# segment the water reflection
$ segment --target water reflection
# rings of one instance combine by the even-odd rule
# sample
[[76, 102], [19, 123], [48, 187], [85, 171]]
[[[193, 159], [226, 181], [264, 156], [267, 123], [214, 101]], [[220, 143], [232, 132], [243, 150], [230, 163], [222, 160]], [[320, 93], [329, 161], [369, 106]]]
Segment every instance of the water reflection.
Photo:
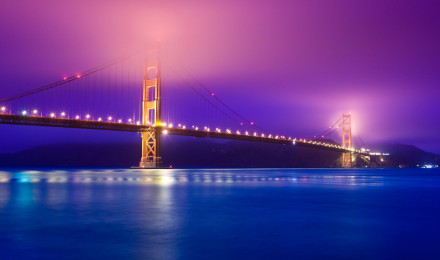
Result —
[[118, 183], [122, 182], [166, 186], [187, 183], [211, 183], [224, 184], [268, 182], [270, 183], [317, 184], [363, 185], [361, 186], [382, 185], [384, 176], [380, 176], [360, 174], [351, 175], [350, 172], [322, 170], [319, 172], [313, 172], [301, 170], [270, 170], [268, 175], [268, 170], [231, 170], [177, 169], [143, 170], [111, 169], [95, 170], [66, 170], [28, 171], [4, 171], [0, 172], [0, 183], [18, 182], [21, 183], [64, 183], [68, 182], [75, 183]]
[[[408, 206], [408, 201], [418, 201], [410, 212], [420, 212], [437, 205], [439, 178], [434, 178], [423, 181], [413, 174], [400, 171], [398, 176], [392, 171], [337, 170], [317, 169], [313, 170], [291, 169], [167, 169], [154, 170], [101, 169], [49, 169], [45, 170], [5, 170], [0, 172], [0, 247], [7, 254], [4, 259], [56, 259], [77, 256], [78, 247], [85, 251], [90, 259], [165, 259], [198, 258], [227, 259], [245, 253], [254, 252], [253, 258], [269, 258], [268, 252], [280, 252], [325, 258], [337, 251], [340, 259], [357, 252], [370, 252], [361, 246], [386, 237], [388, 241], [395, 241], [397, 237], [387, 237], [384, 226], [396, 226], [397, 234], [403, 227], [408, 228], [406, 223], [399, 224], [403, 212], [398, 209]], [[434, 210], [433, 217], [421, 222], [418, 215], [413, 216], [418, 223], [426, 223], [431, 227], [437, 223], [439, 215]], [[310, 249], [318, 236], [327, 242], [320, 244], [320, 250]], [[28, 253], [27, 257], [16, 257]]]
[[[88, 202], [93, 200], [97, 194], [99, 198], [104, 196], [107, 201], [113, 200], [117, 194], [111, 186], [118, 185], [126, 185], [167, 187], [179, 185], [202, 185], [227, 187], [231, 185], [260, 186], [300, 186], [308, 187], [312, 185], [322, 185], [334, 188], [347, 188], [361, 186], [382, 186], [387, 175], [368, 174], [364, 171], [331, 170], [271, 169], [178, 169], [157, 169], [151, 170], [129, 169], [48, 169], [46, 170], [20, 170], [0, 171], [0, 208], [5, 207], [10, 201], [12, 196], [13, 202], [24, 207], [30, 205], [34, 201], [42, 198], [49, 208], [60, 209], [66, 202], [75, 203], [82, 208], [86, 207]], [[97, 184], [109, 186], [102, 192], [102, 188], [98, 191], [94, 188]], [[165, 188], [160, 194], [168, 192]], [[163, 198], [162, 194], [158, 199]]]

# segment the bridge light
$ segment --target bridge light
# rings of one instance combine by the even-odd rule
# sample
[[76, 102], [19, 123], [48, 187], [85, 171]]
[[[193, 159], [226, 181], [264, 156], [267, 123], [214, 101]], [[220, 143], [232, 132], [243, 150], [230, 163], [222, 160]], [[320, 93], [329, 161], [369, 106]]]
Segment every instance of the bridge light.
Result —
[[265, 135], [266, 134], [261, 134], [261, 138], [262, 136], [264, 139]]
[[6, 107], [4, 106], [2, 106], [1, 109], [2, 112], [6, 111]]
[[140, 121], [138, 121], [137, 120], [136, 125], [140, 125]]
[[99, 116], [98, 121], [102, 121], [102, 118], [100, 117]]
[[122, 120], [120, 119], [119, 118], [118, 123], [122, 123]]
[[111, 121], [113, 119], [110, 115], [108, 118], [108, 121]]
[[76, 77], [79, 79], [81, 76], [79, 73]]
[[181, 127], [184, 129], [186, 129], [186, 126], [184, 125]]
[[67, 77], [65, 76], [64, 75], [63, 80], [67, 80]]
[[254, 122], [249, 123], [252, 125], [254, 125]]
[[240, 130], [239, 132], [237, 129], [236, 134], [240, 135]]
[[245, 135], [249, 135], [248, 131], [245, 131]]
[[128, 122], [131, 123], [132, 121], [132, 119], [128, 119]]
[[89, 113], [88, 115], [87, 113], [86, 118], [89, 119], [90, 117]]
[[198, 127], [195, 127], [195, 130], [198, 130]]
[[181, 124], [178, 124], [178, 127], [181, 127]]
[[174, 127], [173, 126], [173, 124], [171, 123], [167, 126], [170, 128]]
[[61, 112], [61, 116], [64, 117], [66, 115], [65, 112]]
[[33, 114], [37, 114], [38, 112], [37, 108], [36, 110], [35, 108], [32, 112]]
[[162, 134], [167, 135], [168, 134], [168, 130], [164, 130], [163, 129]]
[[242, 121], [240, 124], [241, 125], [243, 125]]
[[212, 96], [216, 95], [214, 94], [216, 93], [211, 93]]
[[56, 117], [55, 116], [55, 113], [51, 113], [50, 116], [52, 118]]
[[80, 116], [79, 115], [76, 115], [75, 119], [78, 119], [76, 120], [80, 119]]
[[25, 111], [24, 109], [22, 112], [22, 115], [26, 115], [27, 113], [26, 109]]
[[252, 135], [257, 136], [257, 132], [253, 132], [255, 133]]

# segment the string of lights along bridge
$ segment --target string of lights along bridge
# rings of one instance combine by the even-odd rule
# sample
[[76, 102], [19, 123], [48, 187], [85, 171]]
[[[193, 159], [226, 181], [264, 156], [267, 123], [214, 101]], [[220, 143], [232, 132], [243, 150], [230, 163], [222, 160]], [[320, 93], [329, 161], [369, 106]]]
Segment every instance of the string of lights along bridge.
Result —
[[[301, 146], [331, 150], [342, 153], [342, 167], [353, 167], [353, 156], [375, 156], [364, 149], [355, 149], [352, 144], [351, 125], [351, 115], [347, 114], [342, 116], [330, 127], [313, 138], [297, 138], [279, 134], [274, 134], [261, 127], [255, 122], [248, 119], [228, 105], [206, 86], [185, 69], [163, 63], [160, 57], [159, 49], [147, 51], [141, 55], [137, 53], [121, 57], [81, 73], [65, 77], [53, 83], [5, 98], [0, 99], [0, 124], [7, 124], [79, 128], [103, 130], [140, 132], [142, 136], [142, 153], [139, 168], [153, 168], [163, 166], [160, 150], [161, 135], [178, 135], [242, 140]], [[317, 138], [327, 138], [342, 128], [342, 144], [327, 143]]]

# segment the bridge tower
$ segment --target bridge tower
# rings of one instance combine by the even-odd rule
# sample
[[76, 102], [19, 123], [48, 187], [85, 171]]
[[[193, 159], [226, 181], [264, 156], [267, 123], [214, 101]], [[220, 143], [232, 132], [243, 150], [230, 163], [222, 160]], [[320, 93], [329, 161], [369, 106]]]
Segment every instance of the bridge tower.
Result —
[[142, 124], [153, 126], [142, 132], [142, 157], [139, 166], [141, 168], [154, 168], [162, 166], [162, 161], [160, 153], [161, 125], [161, 67], [159, 54], [159, 49], [156, 49], [152, 55], [146, 59], [144, 70], [143, 91], [142, 114]]
[[[342, 131], [342, 146], [346, 149], [351, 149], [352, 147], [352, 143], [351, 122], [351, 114], [343, 114]], [[342, 167], [347, 168], [351, 168], [352, 166], [352, 153], [350, 152], [345, 152], [347, 153], [343, 153], [342, 162]]]

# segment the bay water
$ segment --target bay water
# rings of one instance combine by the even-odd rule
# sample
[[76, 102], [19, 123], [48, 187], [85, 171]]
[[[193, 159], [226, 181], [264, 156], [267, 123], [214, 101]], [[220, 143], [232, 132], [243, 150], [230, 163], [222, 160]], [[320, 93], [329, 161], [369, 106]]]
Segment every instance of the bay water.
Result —
[[436, 169], [161, 169], [153, 170], [131, 169], [78, 169], [47, 168], [43, 169], [0, 169], [0, 259], [440, 259], [440, 170]]

